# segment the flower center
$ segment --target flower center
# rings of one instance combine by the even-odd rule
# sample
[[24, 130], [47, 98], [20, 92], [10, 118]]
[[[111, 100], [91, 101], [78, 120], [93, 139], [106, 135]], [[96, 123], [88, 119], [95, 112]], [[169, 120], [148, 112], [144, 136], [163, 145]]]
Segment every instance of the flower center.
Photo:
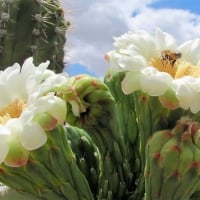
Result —
[[26, 106], [25, 102], [22, 100], [19, 99], [15, 100], [15, 101], [11, 103], [6, 105], [6, 106], [1, 109], [0, 110], [0, 124], [5, 124], [9, 119], [14, 118], [18, 118], [21, 114], [25, 108]]
[[159, 70], [159, 71], [168, 73], [169, 74], [173, 77], [175, 77], [178, 66], [178, 60], [181, 56], [181, 53], [173, 53], [173, 52], [169, 50], [165, 50], [161, 52], [161, 56], [158, 58], [153, 58], [150, 62], [150, 64]]
[[200, 77], [200, 67], [195, 66], [188, 62], [186, 62], [182, 60], [180, 60], [181, 56], [181, 53], [176, 53], [169, 50], [165, 50], [161, 52], [161, 56], [158, 58], [152, 58], [150, 61], [150, 65], [155, 67], [158, 71], [165, 72], [169, 74], [174, 78], [180, 78], [184, 76]]

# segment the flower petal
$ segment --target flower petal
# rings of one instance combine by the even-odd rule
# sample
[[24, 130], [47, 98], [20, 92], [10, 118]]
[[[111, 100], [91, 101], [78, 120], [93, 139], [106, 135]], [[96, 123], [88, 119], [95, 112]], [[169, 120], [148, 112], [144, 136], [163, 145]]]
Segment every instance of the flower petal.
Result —
[[141, 83], [141, 87], [143, 91], [147, 93], [151, 96], [159, 96], [163, 94], [168, 90], [171, 85], [171, 83], [173, 79], [168, 73], [160, 72], [155, 69], [156, 68], [150, 67], [148, 67], [143, 70], [142, 71], [143, 77], [142, 75]]
[[43, 112], [47, 112], [48, 113], [58, 121], [58, 124], [63, 124], [65, 120], [66, 116], [67, 109], [66, 106], [66, 102], [62, 99], [56, 96], [53, 95], [55, 94], [50, 94], [43, 97], [38, 98], [37, 102], [35, 102], [36, 110], [37, 113]]
[[122, 84], [122, 90], [125, 94], [129, 94], [141, 89], [141, 78], [142, 76], [140, 72], [138, 71], [134, 72], [127, 72], [121, 84]]
[[19, 134], [19, 138], [23, 146], [28, 150], [33, 150], [38, 148], [45, 144], [47, 140], [47, 136], [45, 132], [37, 123], [33, 122], [32, 123], [28, 123], [24, 125], [24, 128], [21, 134]]
[[11, 130], [6, 126], [2, 125], [0, 125], [0, 142], [3, 142], [7, 141], [11, 134]]
[[192, 63], [194, 65], [199, 65], [200, 63], [199, 53], [200, 51], [200, 39], [197, 39], [193, 40], [187, 41], [178, 47], [178, 51], [181, 52], [183, 58], [188, 62]]
[[146, 61], [143, 56], [138, 55], [132, 56], [126, 54], [122, 54], [115, 52], [109, 52], [107, 55], [111, 67], [119, 71], [124, 71], [128, 70], [132, 71], [134, 70], [138, 70], [146, 66]]
[[157, 45], [157, 49], [158, 51], [167, 50], [171, 50], [176, 51], [176, 40], [169, 34], [160, 30], [159, 28], [156, 28], [155, 33], [155, 40]]
[[42, 113], [38, 113], [38, 114], [34, 116], [33, 121], [37, 122], [45, 131], [49, 130], [53, 130], [57, 125], [57, 120], [50, 115], [50, 114], [44, 112]]
[[200, 96], [199, 92], [195, 91], [193, 85], [194, 83], [195, 85], [195, 78], [190, 77], [188, 76], [189, 77], [184, 77], [180, 79], [177, 79], [173, 81], [173, 88], [175, 89], [177, 98], [179, 99], [180, 105], [183, 109], [190, 109], [194, 113], [200, 111]]
[[19, 167], [23, 166], [27, 164], [29, 155], [29, 151], [22, 146], [19, 140], [16, 136], [13, 136], [10, 140], [8, 146], [9, 144], [9, 150], [7, 155], [4, 161], [4, 162], [7, 166], [14, 167]]
[[[130, 32], [126, 33], [120, 37], [114, 37], [115, 41], [114, 45], [117, 49], [117, 51], [124, 49], [135, 51], [138, 55], [140, 54], [144, 56], [147, 60], [152, 57], [156, 50], [156, 44], [155, 40], [150, 34], [145, 31], [141, 30], [142, 31]], [[148, 50], [151, 49], [151, 51]]]
[[64, 73], [60, 73], [62, 74], [56, 74], [52, 76], [50, 76], [43, 81], [40, 88], [38, 88], [38, 90], [42, 95], [48, 92], [54, 91], [56, 92], [65, 90], [68, 84], [68, 74]]

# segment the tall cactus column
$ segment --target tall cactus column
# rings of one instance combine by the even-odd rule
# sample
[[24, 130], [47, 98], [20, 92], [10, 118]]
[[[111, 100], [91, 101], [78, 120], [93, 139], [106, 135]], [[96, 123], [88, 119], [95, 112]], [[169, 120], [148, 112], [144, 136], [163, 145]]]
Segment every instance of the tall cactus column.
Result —
[[116, 129], [115, 112], [115, 106], [114, 99], [109, 90], [107, 86], [101, 81], [96, 78], [85, 75], [78, 75], [71, 78], [71, 85], [64, 91], [59, 94], [62, 98], [66, 100], [68, 107], [67, 119], [66, 119], [69, 124], [82, 128], [87, 131], [91, 138], [98, 148], [100, 152], [101, 156], [101, 172], [98, 185], [98, 191], [95, 196], [100, 200], [103, 199], [121, 199], [126, 197], [129, 185], [132, 178], [132, 174], [130, 168], [126, 155], [124, 139], [119, 133]]
[[68, 27], [65, 21], [64, 17], [64, 13], [62, 9], [58, 0], [1, 0], [0, 3], [0, 67], [2, 70], [16, 62], [22, 64], [25, 59], [33, 55], [34, 60], [34, 64], [38, 65], [38, 64], [47, 60], [52, 61], [49, 67], [55, 71], [59, 72], [63, 70], [64, 45], [66, 41], [65, 34]]
[[[123, 139], [126, 147], [126, 153], [127, 159], [131, 167], [131, 169], [130, 169], [132, 177], [129, 188], [131, 191], [136, 190], [137, 181], [140, 175], [140, 169], [141, 165], [139, 147], [139, 139], [137, 119], [136, 114], [134, 102], [134, 99], [132, 95], [124, 95], [121, 89], [121, 82], [123, 79], [125, 74], [123, 72], [119, 73], [109, 71], [106, 75], [104, 79], [105, 84], [108, 86], [112, 94], [115, 99], [115, 116], [114, 114], [115, 122], [115, 131], [124, 138]], [[137, 185], [137, 189], [138, 191], [136, 196], [135, 194], [135, 199], [141, 199], [143, 194], [144, 188], [145, 187], [139, 188]], [[134, 146], [135, 148], [132, 147]]]

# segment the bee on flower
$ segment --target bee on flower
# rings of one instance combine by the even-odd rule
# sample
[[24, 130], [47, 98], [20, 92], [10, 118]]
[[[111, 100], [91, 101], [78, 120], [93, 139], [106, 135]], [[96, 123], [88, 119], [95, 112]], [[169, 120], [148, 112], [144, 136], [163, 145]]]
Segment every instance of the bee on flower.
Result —
[[200, 52], [200, 39], [190, 40], [178, 45], [173, 36], [157, 28], [153, 36], [145, 31], [129, 32], [119, 37], [114, 38], [115, 42], [114, 45], [116, 49], [107, 53], [105, 57], [109, 63], [111, 68], [117, 71], [125, 71], [126, 73], [125, 77], [122, 82], [122, 89], [125, 94], [130, 94], [140, 90], [151, 96], [158, 96], [164, 107], [171, 109], [175, 109], [180, 107], [186, 110], [189, 109], [193, 113], [197, 113], [200, 109], [200, 60], [199, 56]]

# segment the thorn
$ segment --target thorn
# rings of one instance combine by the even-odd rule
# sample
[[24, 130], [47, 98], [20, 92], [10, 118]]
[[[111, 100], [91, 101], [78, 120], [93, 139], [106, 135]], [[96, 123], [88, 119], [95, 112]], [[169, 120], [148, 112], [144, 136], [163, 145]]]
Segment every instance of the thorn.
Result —
[[34, 28], [32, 32], [33, 35], [36, 36], [40, 36], [40, 30], [36, 28]]
[[4, 37], [5, 36], [7, 32], [6, 29], [0, 29], [0, 38]]
[[9, 13], [3, 12], [1, 14], [1, 20], [7, 22], [9, 21], [10, 17]]

